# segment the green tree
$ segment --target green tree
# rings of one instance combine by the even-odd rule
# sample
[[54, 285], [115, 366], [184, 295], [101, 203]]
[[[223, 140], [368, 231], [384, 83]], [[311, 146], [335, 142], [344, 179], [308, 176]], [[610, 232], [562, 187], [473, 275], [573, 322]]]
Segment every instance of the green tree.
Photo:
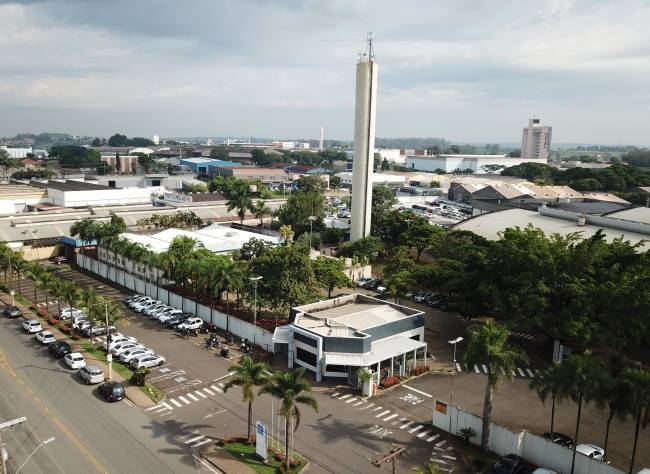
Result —
[[370, 235], [370, 236], [359, 239], [353, 242], [346, 242], [339, 247], [340, 254], [345, 257], [364, 256], [373, 262], [383, 251], [385, 247], [380, 238]]
[[232, 364], [228, 370], [235, 373], [233, 375], [224, 386], [224, 393], [234, 386], [240, 386], [242, 393], [242, 400], [248, 403], [247, 434], [247, 439], [251, 441], [251, 431], [253, 410], [252, 408], [255, 397], [254, 387], [258, 386], [262, 386], [268, 382], [268, 376], [269, 368], [265, 363], [261, 362], [256, 363], [250, 356], [244, 355], [239, 363]]
[[409, 222], [406, 232], [402, 236], [401, 240], [403, 244], [415, 248], [417, 253], [416, 262], [419, 262], [422, 252], [427, 248], [434, 246], [436, 240], [443, 232], [441, 228], [434, 226], [428, 222], [428, 219], [421, 217], [416, 217]]
[[289, 438], [291, 422], [294, 418], [296, 422], [293, 432], [297, 431], [300, 424], [301, 416], [299, 405], [305, 405], [318, 412], [318, 403], [311, 393], [311, 387], [304, 375], [305, 368], [296, 368], [286, 372], [282, 371], [274, 373], [261, 389], [259, 394], [267, 394], [279, 400], [281, 404], [280, 413], [285, 419], [285, 470], [289, 473], [290, 465]]
[[269, 216], [273, 213], [272, 209], [267, 205], [265, 200], [259, 199], [253, 206], [252, 210], [254, 213], [256, 218], [260, 219], [260, 227], [264, 228], [264, 217]]
[[211, 148], [210, 153], [210, 158], [213, 158], [219, 160], [225, 161], [229, 161], [230, 159], [227, 148], [223, 146], [217, 146], [219, 147], [215, 147]]
[[80, 296], [80, 291], [77, 287], [75, 283], [71, 281], [64, 280], [62, 284], [61, 293], [61, 297], [68, 305], [71, 309], [79, 300]]
[[145, 173], [149, 172], [149, 169], [153, 166], [154, 162], [153, 158], [143, 153], [139, 153], [138, 156], [137, 160], [139, 165], [145, 170]]
[[328, 298], [331, 298], [331, 293], [334, 288], [341, 288], [353, 284], [344, 272], [344, 262], [338, 259], [322, 256], [318, 256], [313, 262], [313, 267], [316, 280], [321, 287], [328, 291]]
[[401, 303], [401, 298], [417, 284], [411, 272], [404, 270], [389, 275], [386, 279], [386, 286], [387, 290], [391, 295], [396, 303]]
[[272, 155], [268, 154], [262, 149], [253, 149], [251, 152], [251, 157], [253, 162], [258, 166], [263, 167], [270, 166], [274, 161]]
[[567, 397], [570, 382], [567, 378], [567, 373], [560, 363], [555, 363], [550, 366], [537, 372], [530, 384], [531, 389], [535, 390], [543, 403], [550, 398], [552, 403], [551, 410], [550, 432], [554, 432], [555, 411], [556, 403]]
[[635, 418], [635, 430], [632, 454], [630, 462], [629, 474], [633, 473], [640, 429], [646, 427], [650, 418], [650, 371], [642, 368], [635, 368], [626, 370], [624, 377], [627, 384], [632, 388], [631, 392], [632, 398], [632, 412]]
[[36, 283], [39, 279], [40, 275], [46, 270], [42, 266], [34, 262], [32, 262], [27, 269], [25, 275], [28, 279], [32, 281], [32, 285], [34, 290], [34, 304], [38, 306], [38, 298], [37, 291], [38, 287]]
[[0, 166], [3, 170], [3, 176], [7, 176], [10, 169], [16, 166], [16, 162], [12, 159], [10, 157], [7, 151], [3, 149], [0, 149]]
[[243, 227], [243, 222], [247, 211], [253, 211], [255, 208], [250, 191], [246, 188], [240, 187], [232, 192], [226, 204], [228, 211], [236, 210], [237, 214], [240, 219], [240, 223]]
[[111, 147], [124, 147], [128, 146], [128, 138], [126, 135], [122, 135], [118, 133], [116, 133], [108, 139], [108, 146]]
[[464, 359], [467, 364], [482, 364], [486, 366], [488, 371], [486, 385], [483, 410], [481, 441], [481, 451], [486, 453], [488, 445], [494, 392], [503, 377], [503, 373], [507, 374], [506, 377], [511, 378], [517, 364], [526, 362], [527, 358], [522, 350], [507, 343], [510, 333], [505, 327], [489, 321], [482, 325], [475, 325], [468, 328], [469, 339]]

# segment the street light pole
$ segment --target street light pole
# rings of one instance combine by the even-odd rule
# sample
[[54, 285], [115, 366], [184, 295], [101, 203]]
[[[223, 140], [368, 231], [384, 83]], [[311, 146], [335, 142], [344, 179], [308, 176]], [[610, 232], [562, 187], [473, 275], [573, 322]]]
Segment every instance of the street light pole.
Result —
[[256, 327], [257, 313], [257, 289], [258, 281], [262, 279], [264, 277], [260, 276], [255, 276], [257, 277], [251, 277], [250, 280], [255, 282], [254, 283], [254, 320], [253, 341], [253, 347], [255, 344]]
[[308, 219], [310, 223], [310, 228], [309, 243], [310, 251], [311, 253], [312, 243], [312, 237], [313, 225], [313, 221], [317, 219], [317, 217], [313, 215], [312, 215], [308, 217]]
[[[110, 347], [112, 336], [109, 326], [108, 311], [108, 302], [101, 302], [89, 306], [88, 309], [94, 306], [103, 305], [104, 307], [105, 325], [107, 333], [106, 346], [107, 353], [108, 371], [108, 380], [110, 381], [112, 378], [112, 355], [110, 351]], [[92, 337], [92, 329], [91, 331], [91, 339]]]
[[[456, 353], [457, 343], [462, 341], [464, 338], [459, 336], [455, 339], [447, 342], [453, 345], [453, 356], [452, 379], [451, 386], [450, 401], [450, 405], [454, 404], [453, 403], [454, 382], [454, 378], [456, 371]], [[451, 434], [451, 415], [449, 415], [449, 431]]]
[[36, 452], [39, 449], [43, 446], [55, 440], [54, 436], [49, 438], [39, 443], [36, 447], [28, 457], [23, 463], [15, 472], [15, 474], [18, 474], [20, 471], [28, 462]]

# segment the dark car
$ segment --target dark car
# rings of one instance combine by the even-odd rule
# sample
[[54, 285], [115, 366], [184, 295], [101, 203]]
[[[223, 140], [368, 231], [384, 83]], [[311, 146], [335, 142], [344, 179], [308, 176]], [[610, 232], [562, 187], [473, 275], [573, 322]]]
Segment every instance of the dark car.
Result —
[[22, 311], [17, 306], [11, 305], [6, 305], [3, 310], [3, 313], [6, 317], [11, 318], [17, 318], [21, 316], [22, 316]]
[[72, 352], [72, 350], [70, 346], [67, 342], [63, 341], [56, 341], [49, 344], [49, 351], [57, 358], [61, 358], [68, 354]]
[[549, 433], [544, 433], [542, 437], [552, 442], [568, 448], [572, 448], [574, 444], [573, 439], [567, 435], [561, 433], [555, 432], [551, 432]]
[[125, 396], [125, 391], [124, 387], [121, 383], [115, 382], [106, 382], [98, 387], [98, 393], [104, 397], [107, 401], [112, 402], [118, 401], [122, 400]]
[[165, 322], [165, 325], [170, 328], [175, 328], [180, 324], [184, 322], [189, 318], [195, 316], [191, 313], [183, 313], [178, 315], [171, 318]]
[[383, 282], [382, 281], [378, 279], [375, 279], [368, 282], [364, 285], [364, 288], [367, 289], [375, 291]]
[[53, 262], [58, 265], [69, 262], [68, 261], [68, 258], [65, 256], [58, 256], [53, 258]]
[[503, 457], [492, 466], [490, 472], [496, 474], [515, 474], [523, 472], [525, 468], [524, 461], [520, 456], [514, 454], [510, 454]]

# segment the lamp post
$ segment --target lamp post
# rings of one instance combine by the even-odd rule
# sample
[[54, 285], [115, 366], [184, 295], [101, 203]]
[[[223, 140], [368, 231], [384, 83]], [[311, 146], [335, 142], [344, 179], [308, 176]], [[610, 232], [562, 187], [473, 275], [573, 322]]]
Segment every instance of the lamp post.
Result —
[[[451, 388], [450, 401], [450, 405], [454, 404], [453, 403], [454, 379], [456, 371], [456, 353], [457, 343], [461, 342], [464, 338], [460, 336], [452, 340], [448, 341], [448, 343], [453, 345], [453, 360], [452, 377]], [[451, 434], [451, 416], [450, 414], [449, 425], [449, 431]]]
[[49, 438], [39, 443], [36, 447], [28, 457], [23, 463], [15, 472], [15, 474], [18, 474], [20, 471], [28, 462], [36, 452], [39, 449], [43, 446], [55, 440], [54, 436]]
[[257, 276], [255, 277], [250, 277], [250, 281], [254, 281], [254, 321], [253, 342], [253, 347], [255, 344], [256, 325], [257, 315], [257, 289], [258, 281], [264, 278], [261, 276]]
[[[105, 325], [107, 333], [106, 346], [107, 351], [108, 373], [108, 380], [110, 381], [112, 378], [112, 355], [110, 351], [110, 346], [112, 337], [108, 322], [108, 302], [101, 302], [89, 306], [88, 310], [95, 306], [103, 305], [105, 310]], [[91, 327], [91, 339], [92, 337], [92, 329]]]
[[311, 253], [312, 243], [312, 237], [313, 223], [316, 219], [317, 221], [317, 217], [313, 215], [312, 215], [308, 217], [308, 218], [310, 225], [309, 243], [310, 251]]

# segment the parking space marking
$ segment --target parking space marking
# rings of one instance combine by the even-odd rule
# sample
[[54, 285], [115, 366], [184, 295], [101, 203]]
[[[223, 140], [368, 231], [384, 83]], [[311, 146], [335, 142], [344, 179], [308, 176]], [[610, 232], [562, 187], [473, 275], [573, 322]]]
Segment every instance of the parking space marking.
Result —
[[429, 431], [424, 431], [417, 435], [418, 438], [423, 438], [423, 437], [428, 435], [432, 433]]
[[532, 378], [534, 377], [534, 373], [528, 368], [525, 369], [529, 376]]
[[339, 400], [343, 400], [352, 396], [351, 394], [346, 394], [341, 396], [340, 395]]
[[384, 407], [379, 406], [371, 410], [371, 412], [375, 412], [382, 409]]
[[338, 392], [336, 392], [332, 394], [332, 397], [336, 398], [336, 397], [340, 395], [340, 393]]
[[369, 403], [365, 406], [358, 409], [362, 411], [367, 409], [375, 405], [375, 404], [371, 402], [372, 403]]
[[482, 364], [482, 368], [485, 374], [488, 374], [488, 370], [485, 364]]
[[368, 403], [366, 402], [368, 401], [362, 400], [358, 401], [357, 403], [353, 404], [354, 407], [358, 406], [364, 403]]
[[433, 441], [440, 437], [440, 435], [438, 434], [436, 434], [432, 436], [431, 437], [426, 439], [427, 444], [428, 443]]
[[403, 387], [420, 394], [430, 398], [433, 398], [433, 395], [427, 393], [404, 384]]
[[525, 375], [522, 369], [518, 367], [517, 366], [517, 371], [518, 371], [521, 377], [525, 377]]
[[194, 448], [197, 448], [212, 441], [210, 438], [207, 438], [202, 441], [194, 444], [190, 447]]
[[460, 372], [458, 373], [462, 372], [462, 368], [460, 364], [461, 363], [456, 363], [456, 366], [457, 372]]
[[390, 410], [386, 410], [374, 416], [377, 418], [383, 417], [384, 416], [388, 414], [389, 412], [390, 414]]
[[402, 430], [406, 428], [415, 423], [414, 421], [410, 421], [406, 423], [399, 427], [399, 429], [403, 429]]
[[208, 398], [207, 397], [207, 395], [203, 394], [200, 390], [196, 390], [198, 391], [193, 392], [197, 394], [204, 399]]
[[353, 402], [357, 402], [359, 400], [355, 397], [351, 398], [345, 401], [345, 403], [349, 403], [348, 404]]
[[382, 421], [386, 422], [398, 416], [397, 414], [393, 414], [383, 419]]
[[418, 431], [424, 427], [424, 425], [418, 425], [408, 431], [410, 433], [416, 433], [414, 432]]
[[165, 402], [164, 402], [161, 404], [169, 410], [172, 410], [173, 409], [170, 405]]
[[478, 364], [474, 364], [474, 369], [476, 373], [480, 373], [480, 371], [477, 365]]
[[407, 418], [401, 417], [400, 419], [392, 422], [391, 425], [395, 425], [399, 423], [401, 423], [407, 420], [405, 419]]

